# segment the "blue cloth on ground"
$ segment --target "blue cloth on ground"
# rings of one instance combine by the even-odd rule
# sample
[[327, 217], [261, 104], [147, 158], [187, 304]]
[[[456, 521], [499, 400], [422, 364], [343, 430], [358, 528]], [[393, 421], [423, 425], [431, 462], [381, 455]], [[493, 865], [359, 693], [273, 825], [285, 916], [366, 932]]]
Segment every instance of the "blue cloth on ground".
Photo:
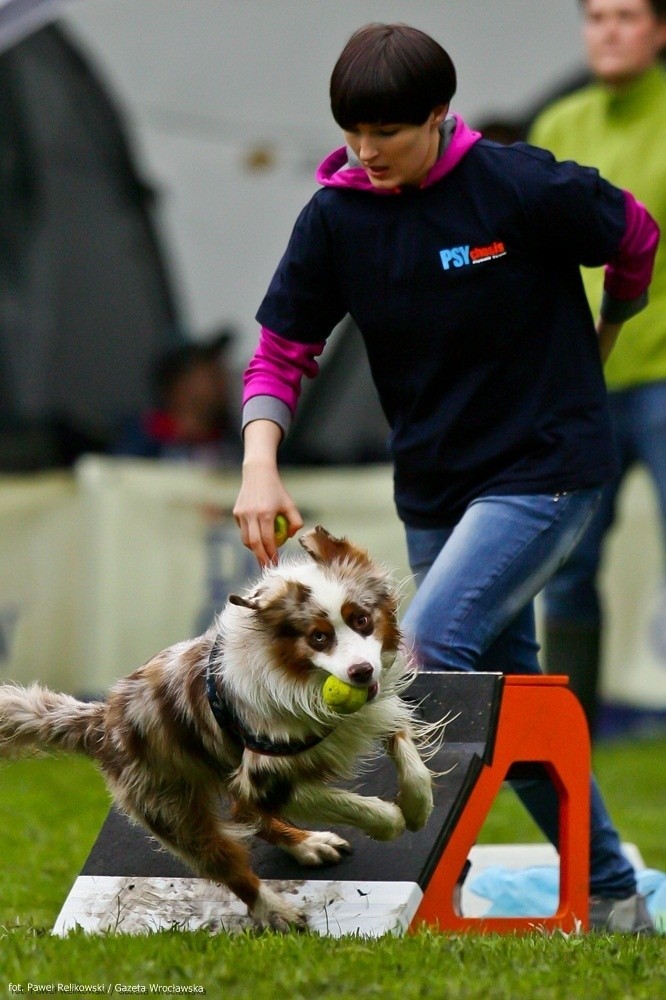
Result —
[[[519, 869], [511, 869], [500, 866], [489, 866], [469, 881], [469, 890], [492, 902], [485, 916], [550, 916], [556, 912], [559, 898], [559, 868], [553, 864]], [[638, 891], [645, 895], [648, 909], [659, 932], [666, 935], [666, 873], [653, 869], [643, 869], [637, 872]]]

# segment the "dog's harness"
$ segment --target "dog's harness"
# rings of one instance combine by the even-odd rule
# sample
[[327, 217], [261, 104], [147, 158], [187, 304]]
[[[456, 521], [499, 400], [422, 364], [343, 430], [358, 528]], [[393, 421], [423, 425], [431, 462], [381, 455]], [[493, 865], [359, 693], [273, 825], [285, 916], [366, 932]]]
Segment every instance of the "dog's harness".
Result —
[[225, 696], [222, 680], [215, 672], [214, 665], [222, 650], [222, 635], [218, 633], [207, 663], [206, 676], [206, 691], [211, 710], [220, 728], [226, 733], [243, 749], [248, 749], [257, 753], [269, 756], [292, 756], [297, 755], [319, 744], [333, 730], [330, 730], [322, 736], [313, 735], [304, 739], [279, 741], [266, 736], [251, 733], [239, 717], [233, 706]]

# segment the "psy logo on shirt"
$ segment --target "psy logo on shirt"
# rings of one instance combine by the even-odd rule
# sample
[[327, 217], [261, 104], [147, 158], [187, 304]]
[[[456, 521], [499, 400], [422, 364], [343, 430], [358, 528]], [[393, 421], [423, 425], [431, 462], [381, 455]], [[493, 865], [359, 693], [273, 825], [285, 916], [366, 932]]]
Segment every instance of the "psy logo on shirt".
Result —
[[491, 260], [497, 259], [506, 255], [506, 249], [504, 243], [500, 241], [495, 241], [489, 245], [472, 248], [469, 244], [440, 250], [440, 257], [444, 270], [448, 270], [452, 267], [459, 268], [469, 265], [478, 264]]

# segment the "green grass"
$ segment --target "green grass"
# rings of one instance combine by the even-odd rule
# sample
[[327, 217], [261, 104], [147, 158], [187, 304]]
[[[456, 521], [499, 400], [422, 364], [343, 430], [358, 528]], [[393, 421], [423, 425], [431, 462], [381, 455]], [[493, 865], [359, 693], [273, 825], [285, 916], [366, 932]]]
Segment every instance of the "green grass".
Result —
[[399, 939], [385, 938], [379, 941], [273, 936], [211, 937], [200, 932], [185, 934], [162, 932], [144, 940], [120, 936], [89, 938], [77, 933], [64, 940], [10, 936], [3, 944], [3, 975], [8, 982], [67, 983], [143, 984], [190, 984], [202, 987], [209, 997], [242, 1000], [382, 1000], [389, 998], [435, 1000], [517, 1000], [524, 997], [533, 1000], [662, 1000], [665, 974], [663, 939], [635, 940], [548, 937], [454, 937], [424, 933]]
[[[491, 1000], [661, 1000], [666, 996], [666, 938], [582, 937], [534, 933], [526, 936], [454, 936], [424, 932], [403, 938], [368, 941], [356, 938], [336, 940], [305, 936], [245, 935], [234, 937], [196, 933], [164, 932], [147, 937], [71, 935], [61, 940], [48, 933], [95, 839], [109, 806], [102, 780], [89, 762], [72, 757], [38, 758], [0, 766], [0, 996], [17, 996], [9, 984], [20, 984], [28, 997], [30, 985], [105, 984], [116, 997], [115, 983], [123, 987], [194, 985], [206, 990], [209, 997], [267, 1000], [373, 998]], [[622, 838], [638, 845], [648, 866], [666, 870], [664, 766], [666, 739], [604, 746], [595, 752], [595, 770]], [[488, 843], [537, 840], [531, 823], [510, 793], [501, 793], [484, 828], [482, 839]]]

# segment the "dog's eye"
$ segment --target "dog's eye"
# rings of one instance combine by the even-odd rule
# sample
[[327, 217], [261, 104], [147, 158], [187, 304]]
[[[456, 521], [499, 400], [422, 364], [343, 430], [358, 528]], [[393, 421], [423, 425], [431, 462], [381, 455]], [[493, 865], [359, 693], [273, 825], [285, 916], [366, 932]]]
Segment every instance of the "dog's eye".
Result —
[[330, 643], [330, 636], [326, 633], [320, 630], [316, 630], [309, 634], [309, 643], [313, 648], [318, 650], [326, 648]]
[[363, 635], [369, 635], [373, 629], [373, 624], [372, 617], [368, 614], [364, 612], [359, 612], [354, 618], [352, 625], [354, 629]]

